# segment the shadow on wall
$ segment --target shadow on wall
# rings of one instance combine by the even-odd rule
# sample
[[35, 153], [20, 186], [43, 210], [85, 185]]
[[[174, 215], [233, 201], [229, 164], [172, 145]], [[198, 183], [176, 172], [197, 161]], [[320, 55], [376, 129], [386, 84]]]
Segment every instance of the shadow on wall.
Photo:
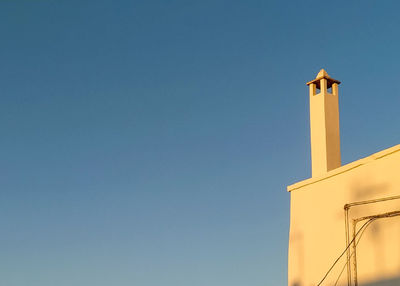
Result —
[[400, 277], [396, 277], [398, 278], [384, 280], [376, 281], [377, 282], [365, 283], [361, 284], [360, 286], [399, 286], [400, 284]]
[[[363, 232], [360, 237], [364, 234], [361, 241], [361, 251], [357, 245], [357, 268], [359, 273], [364, 272], [363, 276], [368, 275], [370, 278], [373, 273], [375, 277], [383, 276], [388, 277], [394, 273], [399, 269], [400, 263], [399, 247], [396, 238], [398, 239], [400, 232], [399, 216], [384, 218], [379, 219], [370, 224], [369, 229], [367, 228], [365, 234]], [[370, 179], [359, 180], [358, 184], [354, 182], [352, 192], [354, 201], [359, 201], [377, 198], [388, 189], [388, 184], [377, 183], [372, 180], [370, 175]], [[382, 214], [400, 210], [398, 205], [387, 206], [378, 204], [368, 204], [356, 207], [351, 210], [351, 215], [354, 219], [361, 216]], [[400, 286], [400, 276], [396, 277], [393, 274], [393, 278], [381, 279], [375, 282], [359, 283], [360, 286]]]
[[373, 174], [368, 174], [363, 177], [359, 178], [358, 178], [354, 181], [353, 182], [350, 188], [351, 188], [351, 192], [352, 196], [351, 200], [354, 201], [358, 201], [367, 200], [379, 195], [384, 192], [388, 190], [389, 186], [385, 183], [377, 182], [373, 179]]
[[[367, 277], [367, 279], [379, 279], [374, 282], [362, 283], [359, 282], [358, 286], [400, 286], [400, 247], [397, 240], [400, 236], [400, 232], [399, 215], [398, 217], [387, 219], [379, 219], [370, 224], [361, 234], [358, 238], [360, 243], [357, 253], [357, 260], [367, 261], [363, 264], [358, 262], [358, 268], [365, 266], [359, 273], [361, 277]], [[289, 286], [311, 286], [304, 278], [312, 271], [307, 263], [313, 264], [314, 262], [305, 261], [305, 255], [308, 249], [304, 249], [309, 236], [308, 232], [301, 233], [303, 229], [301, 225], [290, 237], [290, 247], [292, 255], [290, 262], [291, 267], [290, 271], [291, 279]], [[390, 183], [380, 181], [374, 178], [374, 174], [370, 173], [354, 179], [347, 188], [346, 197], [347, 203], [362, 202], [387, 197], [391, 190], [392, 186]], [[399, 210], [399, 204], [390, 203], [386, 202], [382, 204], [362, 204], [353, 206], [350, 210], [350, 218], [349, 222], [356, 218], [362, 218], [371, 215], [376, 215]], [[347, 281], [346, 270], [347, 266], [344, 271], [340, 272], [347, 258], [346, 253], [338, 262], [327, 279], [320, 286], [333, 286], [337, 284], [329, 284], [329, 279], [338, 277], [337, 286], [348, 286], [342, 282]], [[338, 205], [335, 215], [335, 220], [340, 220], [341, 228], [344, 224], [345, 219], [343, 209], [344, 205]], [[343, 232], [343, 243], [345, 243], [345, 234], [342, 228], [339, 230]], [[333, 261], [338, 257], [335, 256], [330, 259]], [[321, 280], [325, 273], [320, 273]], [[359, 227], [365, 222], [360, 221]], [[350, 224], [350, 235], [352, 229]], [[394, 275], [389, 280], [390, 275]], [[354, 253], [351, 249], [350, 254]]]

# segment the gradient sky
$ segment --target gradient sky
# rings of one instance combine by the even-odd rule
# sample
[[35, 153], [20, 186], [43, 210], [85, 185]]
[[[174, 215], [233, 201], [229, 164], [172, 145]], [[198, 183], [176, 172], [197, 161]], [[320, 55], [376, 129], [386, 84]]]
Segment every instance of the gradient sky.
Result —
[[290, 197], [285, 186], [310, 177], [310, 156], [307, 81], [312, 80], [322, 67], [339, 81], [342, 149], [342, 161], [346, 163], [400, 143], [400, 68], [400, 2], [396, 1], [213, 1], [88, 1], [2, 0], [0, 4], [0, 129], [1, 133], [0, 252], [0, 285], [11, 286], [126, 286], [261, 286], [286, 285]]

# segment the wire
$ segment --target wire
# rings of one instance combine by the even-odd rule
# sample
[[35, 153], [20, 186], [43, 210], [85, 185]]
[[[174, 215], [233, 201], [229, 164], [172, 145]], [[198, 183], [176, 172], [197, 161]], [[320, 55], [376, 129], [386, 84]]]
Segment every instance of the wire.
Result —
[[[357, 246], [361, 239], [365, 231], [369, 225], [371, 223], [375, 220], [373, 219], [371, 219], [367, 224], [361, 233], [360, 236], [356, 242], [356, 246]], [[345, 269], [349, 262], [349, 260], [347, 260], [342, 269], [334, 285], [335, 286], [337, 286], [338, 282], [340, 278], [343, 273], [344, 269]], [[350, 256], [350, 258], [354, 255], [354, 251], [353, 251]]]
[[377, 218], [372, 218], [370, 219], [362, 225], [362, 226], [357, 232], [353, 239], [352, 239], [344, 250], [340, 255], [334, 262], [320, 282], [316, 285], [319, 286], [320, 286], [327, 277], [331, 271], [340, 259], [346, 252], [354, 241], [358, 235], [364, 228], [367, 224], [376, 219]]

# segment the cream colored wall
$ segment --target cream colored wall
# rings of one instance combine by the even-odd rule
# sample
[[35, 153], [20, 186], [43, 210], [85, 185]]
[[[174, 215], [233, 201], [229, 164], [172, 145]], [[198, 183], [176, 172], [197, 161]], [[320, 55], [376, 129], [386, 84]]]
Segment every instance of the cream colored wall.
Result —
[[[346, 234], [344, 205], [354, 202], [391, 197], [400, 195], [400, 145], [391, 148], [368, 157], [330, 171], [324, 175], [303, 181], [288, 187], [291, 194], [291, 215], [290, 224], [288, 286], [309, 286], [318, 284], [338, 256], [346, 248]], [[374, 221], [367, 227], [356, 248], [357, 276], [358, 285], [381, 285], [381, 281], [400, 278], [400, 216], [378, 219]], [[386, 201], [350, 207], [349, 212], [350, 231], [352, 231], [353, 219], [395, 211], [400, 211], [400, 199]], [[347, 258], [345, 254], [322, 284], [333, 286], [345, 264]], [[348, 285], [347, 274], [347, 268], [345, 268], [337, 285]], [[351, 263], [351, 285], [355, 285], [354, 278], [353, 255]], [[361, 221], [357, 223], [358, 229], [365, 221]], [[400, 285], [398, 281], [387, 285]]]

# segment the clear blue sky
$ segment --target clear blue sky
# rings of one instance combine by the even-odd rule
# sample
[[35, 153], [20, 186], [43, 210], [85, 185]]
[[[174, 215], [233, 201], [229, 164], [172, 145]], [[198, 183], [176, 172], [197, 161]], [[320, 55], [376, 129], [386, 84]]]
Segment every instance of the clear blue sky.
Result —
[[0, 130], [1, 134], [0, 249], [0, 285], [11, 286], [110, 286], [261, 286], [286, 285], [290, 197], [285, 186], [310, 176], [308, 90], [306, 84], [324, 67], [332, 77], [341, 80], [340, 91], [342, 156], [344, 164], [400, 143], [400, 68], [400, 5], [398, 1], [161, 1], [85, 1], [0, 1]]

